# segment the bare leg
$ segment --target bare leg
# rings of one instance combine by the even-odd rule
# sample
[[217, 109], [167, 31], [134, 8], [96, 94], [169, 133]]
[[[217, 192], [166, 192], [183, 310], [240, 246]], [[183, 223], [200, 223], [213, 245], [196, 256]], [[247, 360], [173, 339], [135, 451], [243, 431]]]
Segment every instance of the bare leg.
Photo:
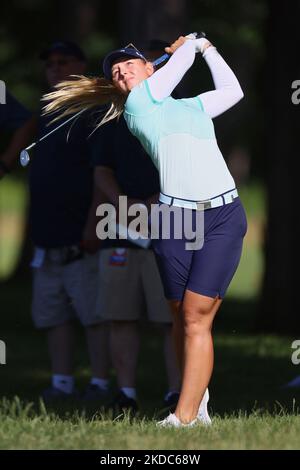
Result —
[[139, 345], [139, 334], [137, 322], [133, 321], [112, 321], [111, 336], [111, 346], [112, 362], [116, 372], [118, 384], [120, 388], [125, 387], [135, 388], [136, 384], [136, 374]]
[[101, 323], [89, 326], [85, 328], [90, 360], [92, 375], [92, 377], [107, 379], [109, 374], [110, 361], [109, 356], [109, 328], [107, 323]]
[[182, 423], [187, 423], [196, 418], [200, 403], [210, 380], [212, 374], [214, 353], [213, 352], [213, 343], [211, 333], [212, 324], [216, 313], [222, 301], [218, 298], [213, 299], [187, 290], [185, 295], [183, 304], [184, 326], [184, 367], [182, 388], [178, 404], [175, 413]]
[[74, 330], [72, 322], [68, 322], [63, 324], [49, 329], [47, 333], [48, 345], [49, 353], [51, 362], [52, 374], [71, 375], [73, 374], [73, 359], [74, 337]]

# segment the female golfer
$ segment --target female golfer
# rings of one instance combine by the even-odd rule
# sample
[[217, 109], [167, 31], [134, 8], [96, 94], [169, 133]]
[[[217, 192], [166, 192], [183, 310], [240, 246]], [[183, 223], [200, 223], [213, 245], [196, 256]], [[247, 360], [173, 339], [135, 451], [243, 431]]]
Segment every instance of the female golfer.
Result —
[[[207, 388], [213, 370], [213, 343], [211, 333], [213, 321], [240, 260], [243, 238], [246, 232], [246, 218], [232, 177], [217, 144], [212, 119], [236, 104], [244, 95], [235, 75], [212, 44], [206, 38], [194, 39], [190, 36], [177, 39], [166, 51], [172, 55], [167, 64], [155, 72], [153, 65], [137, 50], [131, 45], [108, 54], [103, 62], [104, 78], [92, 78], [80, 77], [76, 80], [60, 84], [57, 90], [45, 97], [50, 101], [46, 107], [46, 112], [61, 110], [63, 115], [109, 102], [110, 106], [100, 124], [117, 117], [123, 112], [129, 129], [140, 141], [159, 170], [161, 190], [160, 204], [190, 210], [195, 220], [199, 209], [204, 216], [204, 243], [201, 249], [187, 250], [185, 237], [178, 241], [171, 230], [171, 238], [154, 240], [154, 249], [158, 259], [165, 293], [174, 314], [174, 337], [179, 362], [182, 368], [182, 387], [176, 410], [159, 424], [163, 426], [193, 426], [200, 422], [211, 423], [207, 411], [208, 392]], [[201, 52], [212, 74], [215, 89], [192, 98], [175, 100], [170, 95], [194, 61], [196, 52]]]

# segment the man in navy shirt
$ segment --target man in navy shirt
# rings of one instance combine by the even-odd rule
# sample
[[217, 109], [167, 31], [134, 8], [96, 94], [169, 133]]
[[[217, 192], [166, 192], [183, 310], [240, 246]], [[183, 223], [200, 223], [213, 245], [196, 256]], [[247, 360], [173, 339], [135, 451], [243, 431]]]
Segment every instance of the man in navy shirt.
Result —
[[3, 127], [7, 128], [16, 129], [25, 123], [30, 116], [30, 113], [5, 89], [5, 98], [4, 102], [0, 101], [0, 128]]
[[[107, 390], [108, 380], [108, 359], [106, 327], [97, 314], [95, 307], [97, 284], [98, 255], [95, 251], [95, 219], [93, 205], [99, 196], [93, 188], [93, 168], [90, 160], [92, 139], [87, 139], [92, 129], [88, 116], [82, 115], [71, 124], [60, 129], [36, 146], [31, 165], [29, 182], [30, 194], [30, 223], [32, 239], [35, 245], [35, 251], [31, 265], [34, 273], [32, 313], [35, 326], [47, 332], [52, 371], [52, 386], [43, 393], [45, 401], [75, 396], [73, 372], [73, 328], [72, 319], [76, 315], [85, 328], [92, 371], [92, 378], [85, 395], [87, 399], [104, 395]], [[64, 40], [53, 44], [40, 55], [45, 64], [46, 78], [50, 88], [74, 74], [84, 74], [86, 67], [86, 60], [82, 51], [76, 44]], [[48, 124], [52, 119], [41, 117], [38, 123], [38, 139], [59, 124]]]
[[[124, 408], [134, 411], [138, 409], [136, 394], [136, 373], [139, 345], [139, 334], [138, 321], [146, 309], [149, 320], [160, 326], [164, 334], [164, 351], [168, 380], [168, 389], [164, 401], [165, 406], [173, 405], [178, 398], [179, 377], [171, 335], [171, 315], [164, 295], [159, 273], [151, 247], [145, 249], [127, 239], [107, 239], [102, 242], [100, 254], [99, 283], [97, 309], [100, 316], [111, 323], [111, 340], [112, 362], [116, 370], [119, 392], [112, 404], [117, 414]], [[128, 130], [125, 120], [121, 117], [119, 121], [106, 124], [97, 132], [98, 146], [102, 151], [97, 153], [97, 146], [94, 147], [95, 182], [103, 191], [111, 203], [118, 207], [119, 196], [124, 195], [128, 196], [128, 208], [134, 203], [142, 203], [148, 206], [157, 201], [159, 186], [158, 172], [139, 142]]]
[[4, 100], [0, 102], [0, 133], [2, 129], [15, 131], [11, 141], [11, 143], [4, 153], [0, 157], [0, 179], [11, 170], [13, 165], [18, 157], [19, 153], [27, 144], [31, 135], [33, 135], [35, 128], [35, 118], [32, 118], [30, 113], [4, 88]]

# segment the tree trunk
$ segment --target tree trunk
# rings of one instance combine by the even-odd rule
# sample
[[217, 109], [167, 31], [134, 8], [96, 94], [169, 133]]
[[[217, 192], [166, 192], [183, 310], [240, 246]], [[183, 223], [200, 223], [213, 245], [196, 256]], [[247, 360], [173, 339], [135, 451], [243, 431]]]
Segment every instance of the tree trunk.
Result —
[[120, 25], [120, 38], [122, 46], [130, 42], [139, 44], [147, 41], [151, 39], [159, 39], [167, 41], [171, 41], [186, 32], [186, 4], [185, 0], [127, 0], [126, 2], [122, 1], [119, 2]]
[[297, 278], [298, 276], [296, 259], [298, 250], [296, 228], [299, 208], [298, 199], [298, 192], [299, 178], [295, 170], [296, 161], [299, 157], [300, 106], [292, 103], [292, 82], [300, 78], [299, 55], [299, 28], [298, 21], [300, 13], [300, 2], [287, 2], [279, 3], [269, 0], [269, 12], [267, 46], [267, 81], [266, 98], [267, 144], [266, 148], [267, 168], [268, 220], [266, 237], [265, 254], [266, 267], [263, 285], [260, 313], [257, 323], [259, 330], [298, 334], [300, 330], [299, 304], [297, 292], [298, 288]]
[[[101, 3], [99, 0], [63, 0], [65, 1], [55, 0], [53, 6], [58, 13], [55, 25], [55, 34], [52, 40], [59, 39], [69, 39], [79, 43], [83, 40], [93, 31]], [[54, 31], [52, 33], [53, 36]]]

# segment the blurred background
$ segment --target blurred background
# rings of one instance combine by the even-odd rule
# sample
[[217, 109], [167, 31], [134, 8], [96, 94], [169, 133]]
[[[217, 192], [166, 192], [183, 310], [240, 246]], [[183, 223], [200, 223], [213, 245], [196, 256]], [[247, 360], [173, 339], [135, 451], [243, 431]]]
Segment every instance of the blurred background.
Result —
[[[245, 385], [241, 397], [249, 394], [249, 385], [246, 378], [252, 369], [264, 376], [270, 367], [269, 387], [265, 388], [265, 396], [270, 396], [272, 390], [299, 372], [290, 360], [292, 340], [300, 336], [300, 323], [296, 281], [297, 275], [297, 186], [295, 165], [299, 152], [299, 137], [300, 107], [291, 102], [292, 82], [300, 78], [299, 62], [299, 35], [297, 21], [300, 11], [299, 1], [279, 3], [269, 0], [218, 0], [113, 0], [106, 2], [99, 0], [66, 0], [62, 1], [12, 0], [1, 5], [0, 24], [0, 76], [14, 96], [31, 111], [39, 110], [41, 95], [46, 89], [38, 53], [47, 45], [57, 39], [69, 39], [79, 43], [88, 57], [90, 75], [101, 74], [101, 60], [108, 51], [131, 42], [137, 45], [146, 40], [156, 38], [171, 42], [179, 35], [195, 31], [204, 31], [236, 73], [246, 97], [233, 109], [214, 120], [220, 148], [235, 179], [248, 216], [248, 228], [242, 260], [230, 288], [217, 324], [217, 354], [228, 359], [222, 367], [226, 368], [235, 361], [232, 348], [237, 347], [240, 355], [240, 370], [244, 370]], [[37, 360], [34, 350], [27, 349], [30, 336], [34, 337], [37, 351], [43, 347], [30, 322], [30, 296], [31, 280], [29, 264], [32, 246], [27, 233], [27, 169], [18, 168], [0, 181], [0, 337], [7, 342], [8, 364], [14, 362], [17, 371], [23, 359], [24, 368], [21, 374], [33, 374], [32, 364]], [[199, 59], [180, 86], [187, 97], [212, 88], [212, 83], [208, 68]], [[3, 131], [0, 135], [0, 155], [9, 140], [10, 134]], [[37, 378], [39, 366], [41, 380], [45, 380], [46, 368], [40, 363], [34, 373]], [[18, 386], [6, 384], [3, 389], [9, 394]], [[217, 368], [215, 381], [222, 380]], [[259, 365], [248, 361], [251, 355]], [[81, 373], [84, 378], [85, 370], [82, 364]], [[143, 354], [147, 361], [147, 350]]]

